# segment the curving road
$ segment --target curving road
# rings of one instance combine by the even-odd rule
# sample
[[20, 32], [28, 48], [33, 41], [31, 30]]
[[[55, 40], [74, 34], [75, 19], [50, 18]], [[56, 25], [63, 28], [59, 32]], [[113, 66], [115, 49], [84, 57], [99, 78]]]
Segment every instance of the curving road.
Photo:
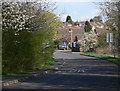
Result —
[[[3, 89], [71, 89], [84, 89], [86, 90], [93, 89], [89, 91], [98, 91], [96, 90], [103, 91], [120, 91], [120, 79], [119, 74], [120, 70], [118, 66], [118, 65], [115, 64], [111, 62], [104, 60], [98, 58], [85, 56], [78, 53], [72, 53], [69, 51], [60, 51], [56, 50], [55, 54], [54, 52], [54, 58], [56, 59], [57, 63], [58, 61], [64, 63], [64, 66], [59, 69], [56, 70], [50, 74], [45, 75], [43, 76], [31, 78], [31, 79], [23, 81], [11, 86], [6, 87]], [[56, 65], [52, 65], [55, 66], [56, 68]]]

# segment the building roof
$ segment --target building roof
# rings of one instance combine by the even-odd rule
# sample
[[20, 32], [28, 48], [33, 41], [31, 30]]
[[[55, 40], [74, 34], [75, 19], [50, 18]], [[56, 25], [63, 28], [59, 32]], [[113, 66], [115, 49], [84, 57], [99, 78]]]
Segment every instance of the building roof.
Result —
[[[71, 39], [71, 32], [70, 34], [69, 30], [70, 28], [73, 32], [72, 33], [72, 39], [73, 41], [76, 35], [77, 36], [79, 41], [82, 37], [84, 33], [84, 25], [85, 27], [84, 23], [85, 25], [85, 21], [81, 21], [83, 22], [75, 22], [72, 24], [65, 22], [63, 22], [59, 28], [58, 33], [58, 39], [64, 39], [68, 41], [70, 41]], [[107, 31], [104, 27], [104, 26], [105, 24], [101, 22], [90, 22], [91, 25], [95, 27], [97, 34], [100, 34]], [[76, 26], [80, 24], [81, 24], [83, 25], [81, 26]], [[103, 27], [101, 27], [102, 25]]]

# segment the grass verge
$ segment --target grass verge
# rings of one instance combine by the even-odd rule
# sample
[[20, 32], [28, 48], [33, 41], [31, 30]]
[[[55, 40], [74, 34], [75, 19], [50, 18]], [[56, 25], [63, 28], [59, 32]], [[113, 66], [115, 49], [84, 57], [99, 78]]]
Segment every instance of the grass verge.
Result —
[[14, 73], [3, 73], [5, 74], [1, 74], [0, 77], [3, 77], [14, 76], [18, 74]]
[[120, 64], [120, 59], [118, 58], [113, 57], [103, 54], [98, 54], [91, 52], [83, 52], [85, 53], [81, 53], [81, 54], [89, 56], [92, 56], [100, 58], [107, 60], [112, 61], [118, 64]]
[[34, 68], [34, 70], [36, 70], [44, 68], [51, 65], [55, 63], [55, 59], [53, 58], [52, 58], [48, 60], [43, 64]]

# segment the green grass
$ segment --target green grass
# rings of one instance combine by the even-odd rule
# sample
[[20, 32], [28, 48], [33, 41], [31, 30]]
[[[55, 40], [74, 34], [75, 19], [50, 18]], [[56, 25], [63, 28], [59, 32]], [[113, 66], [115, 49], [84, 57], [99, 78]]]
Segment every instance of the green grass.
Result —
[[37, 70], [47, 67], [55, 63], [55, 59], [53, 58], [52, 58], [48, 60], [43, 64], [34, 68], [30, 70], [19, 73], [4, 73], [1, 75], [0, 76], [1, 77], [5, 77], [12, 76], [23, 73], [36, 71]]
[[51, 65], [55, 63], [55, 59], [53, 58], [52, 58], [48, 60], [43, 64], [39, 66], [35, 67], [35, 69], [38, 69], [36, 70], [44, 68]]
[[17, 75], [18, 74], [12, 73], [2, 73], [4, 74], [0, 75], [0, 77], [5, 77]]
[[120, 59], [118, 58], [113, 57], [103, 54], [98, 54], [90, 52], [83, 52], [85, 53], [81, 53], [88, 56], [92, 56], [101, 58], [107, 60], [112, 61], [118, 64], [120, 64]]

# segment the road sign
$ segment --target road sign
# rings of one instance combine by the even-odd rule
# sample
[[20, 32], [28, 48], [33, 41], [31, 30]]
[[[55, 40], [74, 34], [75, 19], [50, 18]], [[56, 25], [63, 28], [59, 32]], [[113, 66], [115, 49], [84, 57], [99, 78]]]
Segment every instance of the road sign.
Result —
[[107, 33], [106, 36], [106, 41], [109, 42], [113, 42], [113, 33]]

